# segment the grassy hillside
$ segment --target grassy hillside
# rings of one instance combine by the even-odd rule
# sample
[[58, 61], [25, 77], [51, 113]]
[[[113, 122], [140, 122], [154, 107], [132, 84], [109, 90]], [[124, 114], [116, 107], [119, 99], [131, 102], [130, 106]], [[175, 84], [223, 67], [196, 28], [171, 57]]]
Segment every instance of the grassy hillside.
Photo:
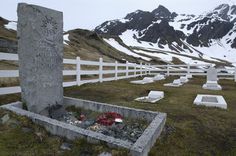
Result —
[[[135, 58], [119, 51], [115, 49], [108, 44], [96, 33], [92, 31], [80, 29], [76, 29], [63, 33], [66, 34], [64, 35], [69, 34], [69, 41], [67, 41], [64, 45], [64, 58], [75, 58], [78, 56], [86, 60], [97, 60], [101, 57], [103, 57], [104, 61], [110, 62], [114, 62], [116, 60], [123, 62], [126, 60], [132, 62], [138, 62], [140, 61], [145, 62], [144, 60]], [[5, 25], [6, 25], [10, 22], [9, 21], [1, 17], [0, 18], [0, 51], [3, 52], [13, 53], [17, 53], [17, 45], [16, 32], [15, 30], [7, 29]]]
[[145, 62], [144, 60], [135, 58], [119, 51], [114, 48], [108, 44], [103, 40], [101, 36], [100, 36], [96, 33], [88, 30], [80, 29], [76, 29], [67, 32], [64, 34], [69, 34], [69, 40], [70, 40], [66, 46], [65, 44], [65, 56], [72, 54], [75, 56], [79, 56], [83, 59], [90, 60], [98, 60], [99, 57], [103, 57], [104, 61], [110, 62], [114, 62], [116, 60], [120, 62], [125, 62], [125, 60], [129, 61], [130, 62], [138, 62], [140, 61]]

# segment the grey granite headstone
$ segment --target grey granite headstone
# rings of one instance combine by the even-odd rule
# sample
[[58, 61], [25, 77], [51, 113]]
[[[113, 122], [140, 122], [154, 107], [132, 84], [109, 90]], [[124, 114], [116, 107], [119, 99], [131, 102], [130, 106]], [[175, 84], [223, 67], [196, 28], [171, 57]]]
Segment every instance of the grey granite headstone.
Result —
[[63, 62], [63, 14], [64, 13], [34, 5], [29, 5], [24, 3], [20, 3], [17, 10], [18, 16], [18, 24], [17, 29], [18, 43], [19, 65], [20, 83], [22, 91], [22, 99], [27, 105], [28, 110], [37, 113], [48, 116], [50, 109], [54, 107], [58, 107], [63, 105], [63, 74], [62, 76]]
[[217, 81], [218, 80], [217, 77], [217, 71], [214, 67], [210, 67], [207, 71], [207, 81]]

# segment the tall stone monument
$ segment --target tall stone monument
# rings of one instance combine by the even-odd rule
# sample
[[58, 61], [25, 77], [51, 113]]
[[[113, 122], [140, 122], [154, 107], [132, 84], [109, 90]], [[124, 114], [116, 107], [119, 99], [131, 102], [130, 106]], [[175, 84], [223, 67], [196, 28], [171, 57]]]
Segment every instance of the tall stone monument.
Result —
[[214, 90], [220, 90], [223, 88], [218, 84], [217, 80], [218, 82], [217, 73], [217, 69], [213, 68], [215, 67], [210, 67], [207, 71], [207, 80], [206, 84], [203, 85], [203, 89]]
[[51, 108], [57, 107], [63, 105], [63, 74], [62, 76], [63, 62], [63, 13], [57, 11], [34, 5], [30, 5], [23, 3], [19, 3], [17, 11], [18, 15], [17, 35], [18, 39], [19, 68], [20, 80], [20, 84], [22, 91], [22, 101], [26, 103], [28, 110], [36, 113], [48, 116]]

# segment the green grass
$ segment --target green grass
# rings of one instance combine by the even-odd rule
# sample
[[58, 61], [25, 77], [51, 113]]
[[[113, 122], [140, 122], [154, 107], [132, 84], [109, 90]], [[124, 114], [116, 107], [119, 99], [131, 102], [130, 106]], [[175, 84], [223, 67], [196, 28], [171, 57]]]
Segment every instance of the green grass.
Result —
[[[109, 82], [98, 84], [89, 84], [78, 87], [74, 87], [65, 89], [65, 95], [78, 98], [103, 102], [130, 107], [163, 112], [167, 113], [167, 120], [165, 130], [157, 141], [155, 145], [148, 154], [152, 156], [157, 155], [236, 155], [236, 99], [235, 95], [236, 91], [236, 85], [234, 81], [230, 80], [221, 80], [220, 83], [223, 87], [223, 91], [212, 91], [204, 90], [200, 87], [207, 81], [202, 77], [198, 77], [193, 79], [187, 84], [179, 88], [164, 87], [163, 84], [171, 81], [175, 78], [170, 76], [167, 80], [145, 85], [136, 85], [128, 83], [131, 80], [124, 80]], [[223, 95], [228, 104], [228, 109], [224, 110], [216, 108], [198, 107], [193, 105], [193, 102], [197, 94], [210, 94]], [[165, 92], [165, 98], [160, 101], [156, 104], [150, 104], [137, 102], [133, 100], [138, 97], [147, 95], [150, 90], [160, 90]]]
[[[72, 142], [56, 136], [53, 136], [46, 132], [45, 129], [32, 123], [28, 118], [16, 115], [7, 111], [0, 109], [0, 118], [6, 114], [10, 114], [10, 118], [15, 122], [20, 123], [16, 125], [10, 123], [0, 124], [0, 156], [76, 156], [80, 155], [89, 156], [96, 156], [101, 153], [106, 151], [111, 153], [116, 156], [122, 156], [127, 155], [128, 151], [124, 149], [119, 149], [109, 148], [104, 144], [91, 144], [87, 143], [85, 139], [79, 139]], [[65, 151], [60, 149], [60, 145], [65, 141], [71, 143], [72, 147], [71, 151]], [[29, 128], [32, 130], [29, 132], [24, 132], [22, 128]], [[41, 133], [40, 137], [36, 134]]]
[[[138, 108], [147, 110], [158, 111], [167, 113], [167, 121], [163, 132], [149, 153], [150, 156], [169, 155], [199, 155], [203, 156], [207, 155], [232, 156], [236, 155], [236, 99], [235, 95], [236, 91], [236, 83], [231, 80], [219, 80], [223, 88], [223, 91], [212, 91], [204, 90], [200, 87], [207, 81], [202, 77], [196, 77], [182, 87], [178, 88], [164, 87], [163, 84], [171, 81], [176, 77], [170, 77], [166, 80], [146, 85], [135, 85], [129, 83], [132, 79], [92, 84], [88, 84], [77, 87], [72, 87], [64, 89], [64, 94], [67, 96], [119, 105]], [[0, 155], [34, 155], [35, 150], [38, 155], [83, 155], [81, 154], [95, 155], [102, 151], [110, 151], [114, 155], [127, 155], [127, 151], [120, 149], [111, 149], [104, 145], [89, 144], [83, 140], [78, 140], [74, 141], [72, 151], [63, 152], [58, 148], [64, 139], [49, 135], [44, 129], [33, 124], [27, 119], [14, 115], [18, 119], [29, 127], [33, 127], [35, 133], [40, 130], [44, 134], [45, 138], [41, 143], [34, 133], [24, 134], [20, 128], [5, 127], [0, 124]], [[210, 94], [223, 95], [228, 104], [228, 109], [224, 110], [216, 108], [209, 108], [201, 106], [194, 106], [193, 101], [197, 94]], [[159, 90], [165, 92], [165, 98], [154, 104], [141, 103], [134, 101], [135, 98], [147, 95], [150, 90]], [[20, 94], [16, 95], [0, 96], [0, 104], [12, 102], [20, 99]], [[2, 117], [2, 113], [7, 113], [4, 111], [0, 111], [0, 117]]]

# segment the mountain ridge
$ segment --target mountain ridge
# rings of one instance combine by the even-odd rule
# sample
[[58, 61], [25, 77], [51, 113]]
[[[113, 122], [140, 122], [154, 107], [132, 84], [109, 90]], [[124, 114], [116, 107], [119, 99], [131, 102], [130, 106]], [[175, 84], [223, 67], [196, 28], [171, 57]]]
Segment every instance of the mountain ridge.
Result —
[[[231, 62], [236, 62], [236, 59], [232, 59], [232, 55], [236, 57], [234, 54], [236, 42], [236, 5], [221, 4], [212, 10], [200, 15], [186, 14], [180, 14], [170, 11], [162, 5], [152, 11], [146, 11], [138, 10], [128, 14], [122, 19], [107, 21], [96, 27], [95, 30], [98, 34], [105, 35], [119, 36], [125, 44], [132, 47], [137, 45], [143, 47], [142, 43], [151, 45], [158, 50], [166, 50], [178, 52], [190, 52], [188, 53], [197, 52], [206, 54], [213, 58], [215, 55], [210, 55], [210, 51], [217, 49], [216, 56], [218, 59], [222, 59]], [[124, 36], [128, 37], [128, 34], [133, 37], [129, 40], [135, 40], [136, 43], [131, 43], [127, 42]], [[225, 55], [221, 52], [217, 51], [225, 51]], [[206, 48], [209, 48], [208, 52]]]

